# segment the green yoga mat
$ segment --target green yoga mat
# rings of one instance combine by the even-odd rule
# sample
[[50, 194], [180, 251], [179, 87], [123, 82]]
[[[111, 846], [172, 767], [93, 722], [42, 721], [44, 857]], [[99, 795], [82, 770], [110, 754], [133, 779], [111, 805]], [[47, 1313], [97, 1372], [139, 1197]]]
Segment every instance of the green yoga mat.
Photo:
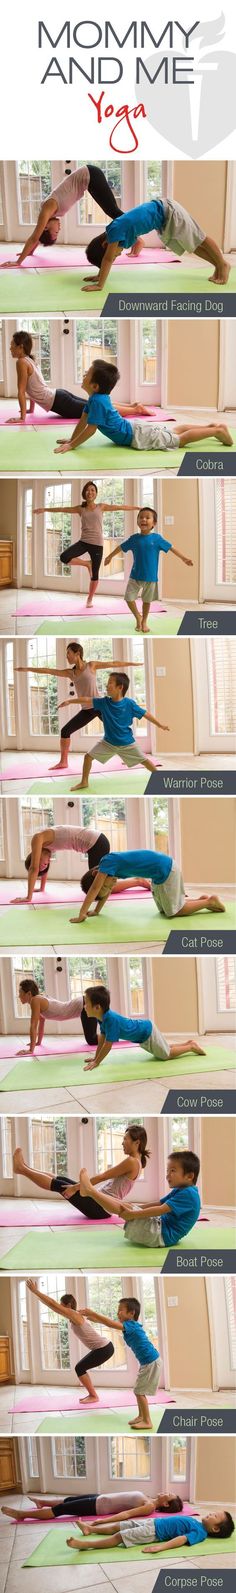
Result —
[[[116, 1408], [99, 1410], [98, 1406], [93, 1412], [87, 1409], [85, 1415], [79, 1413], [72, 1415], [66, 1413], [62, 1416], [48, 1415], [42, 1420], [37, 1428], [37, 1434], [58, 1435], [72, 1434], [90, 1436], [98, 1435], [121, 1434], [130, 1436], [131, 1430], [129, 1426], [129, 1420], [135, 1419], [136, 1413], [136, 1405], [131, 1407], [117, 1410]], [[164, 1414], [165, 1406], [150, 1406], [153, 1431], [157, 1432]]]
[[[107, 1562], [113, 1565], [116, 1561], [135, 1560], [141, 1560], [144, 1568], [145, 1558], [142, 1553], [141, 1545], [125, 1550], [123, 1546], [112, 1549], [103, 1549], [98, 1543], [98, 1549], [93, 1551], [78, 1552], [67, 1547], [67, 1537], [79, 1534], [79, 1530], [73, 1522], [65, 1528], [52, 1528], [24, 1564], [24, 1568], [41, 1568], [56, 1565], [60, 1566], [67, 1565], [91, 1563], [97, 1564]], [[197, 1544], [192, 1548], [186, 1545], [179, 1551], [181, 1563], [183, 1558], [208, 1557], [212, 1555], [231, 1554], [235, 1552], [236, 1542], [236, 1529], [229, 1540], [221, 1539], [220, 1544], [218, 1539], [211, 1538]], [[163, 1545], [163, 1553], [158, 1553], [156, 1561], [157, 1566], [168, 1557], [168, 1561], [177, 1559], [178, 1550], [167, 1550], [167, 1546]]]
[[[77, 623], [80, 634], [102, 636], [100, 635], [125, 636], [134, 635], [134, 622], [129, 618], [127, 610], [127, 616], [114, 617], [114, 615], [99, 617], [91, 616], [77, 620], [53, 620], [47, 619], [37, 626], [35, 634], [40, 635], [50, 634], [55, 635], [74, 636]], [[181, 622], [180, 616], [175, 618], [149, 614], [149, 630], [154, 635], [177, 635]]]
[[139, 903], [137, 913], [137, 899], [132, 898], [132, 903], [116, 902], [114, 908], [106, 904], [99, 917], [88, 916], [86, 920], [76, 924], [70, 922], [71, 916], [76, 914], [76, 903], [66, 907], [43, 906], [32, 908], [12, 906], [2, 910], [0, 922], [0, 947], [17, 946], [57, 945], [82, 946], [84, 954], [88, 945], [111, 945], [116, 942], [120, 945], [160, 943], [166, 942], [172, 929], [183, 929], [183, 924], [189, 932], [204, 926], [204, 930], [231, 930], [235, 928], [236, 911], [234, 903], [227, 903], [227, 908], [224, 914], [204, 911], [191, 917], [169, 919], [159, 914], [153, 900], [146, 900]]
[[[56, 472], [62, 475], [75, 473], [104, 474], [141, 475], [159, 470], [162, 474], [168, 469], [178, 472], [186, 450], [181, 449], [159, 450], [138, 450], [116, 447], [98, 432], [87, 443], [72, 451], [67, 451], [64, 455], [54, 453], [58, 436], [71, 438], [74, 427], [71, 421], [62, 428], [61, 424], [26, 427], [17, 428], [4, 426], [0, 428], [0, 472], [4, 474], [13, 472], [17, 475], [23, 472], [28, 476], [32, 473], [49, 475]], [[198, 453], [222, 452], [220, 444], [213, 439], [208, 439], [204, 442], [194, 444], [186, 451]], [[236, 448], [236, 429], [232, 433], [234, 441], [234, 453]], [[226, 449], [227, 454], [233, 450]]]
[[[135, 294], [172, 293], [188, 292], [208, 294], [217, 289], [210, 279], [212, 268], [201, 271], [196, 268], [182, 269], [173, 265], [163, 266], [141, 263], [134, 267], [121, 265], [111, 272], [103, 291], [86, 294], [82, 289], [83, 280], [87, 273], [83, 266], [77, 267], [53, 269], [43, 271], [36, 266], [34, 270], [19, 270], [2, 271], [0, 279], [1, 314], [18, 314], [23, 311], [29, 314], [71, 312], [78, 312], [84, 315], [97, 310], [100, 314], [110, 292], [120, 294], [135, 292]], [[236, 292], [236, 269], [232, 268], [228, 283], [217, 290], [219, 298], [228, 293]]]
[[[150, 775], [148, 770], [144, 769], [139, 770], [133, 769], [132, 771], [125, 767], [118, 773], [109, 771], [109, 764], [104, 769], [104, 773], [99, 775], [91, 773], [89, 784], [85, 792], [92, 796], [99, 795], [113, 795], [118, 797], [120, 793], [124, 797], [129, 795], [134, 796], [144, 795]], [[53, 780], [53, 772], [50, 777], [42, 777], [25, 787], [31, 795], [42, 794], [57, 796], [72, 794], [76, 783], [80, 779], [80, 774], [71, 771], [64, 778], [56, 776]]]
[[105, 1084], [117, 1084], [143, 1080], [162, 1079], [192, 1074], [204, 1074], [209, 1071], [218, 1072], [227, 1069], [235, 1071], [235, 1054], [226, 1047], [206, 1046], [206, 1057], [198, 1057], [192, 1052], [175, 1060], [158, 1061], [136, 1046], [121, 1051], [114, 1046], [108, 1059], [97, 1069], [91, 1072], [84, 1072], [84, 1062], [85, 1056], [67, 1055], [61, 1058], [57, 1055], [49, 1057], [19, 1060], [0, 1082], [0, 1092], [54, 1088], [60, 1086], [81, 1086]]
[[[15, 1270], [31, 1276], [34, 1272], [64, 1270], [65, 1266], [68, 1274], [73, 1274], [75, 1269], [84, 1272], [101, 1270], [107, 1273], [119, 1270], [121, 1277], [125, 1269], [138, 1274], [142, 1270], [161, 1270], [169, 1252], [165, 1247], [153, 1248], [129, 1244], [124, 1237], [123, 1228], [114, 1225], [110, 1227], [106, 1221], [99, 1226], [78, 1224], [78, 1229], [43, 1230], [37, 1229], [25, 1234], [7, 1253], [0, 1261], [0, 1267], [2, 1271]], [[218, 1227], [208, 1223], [199, 1223], [178, 1246], [178, 1251], [195, 1249], [202, 1250], [220, 1250], [220, 1253], [233, 1247], [234, 1239], [234, 1227]]]

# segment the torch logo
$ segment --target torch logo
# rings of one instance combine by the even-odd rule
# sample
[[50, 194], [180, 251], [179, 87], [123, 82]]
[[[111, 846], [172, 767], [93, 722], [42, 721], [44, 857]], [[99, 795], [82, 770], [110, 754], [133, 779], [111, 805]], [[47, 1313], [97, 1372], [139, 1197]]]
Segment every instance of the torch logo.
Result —
[[[174, 84], [172, 80], [172, 52], [168, 51], [166, 57], [168, 64], [168, 83], [165, 83], [164, 72], [150, 83], [144, 76], [143, 98], [147, 117], [151, 124], [158, 132], [178, 149], [194, 158], [204, 155], [235, 129], [236, 117], [236, 59], [234, 53], [214, 47], [224, 39], [226, 17], [222, 14], [211, 22], [200, 22], [194, 34], [194, 44], [192, 50], [186, 51], [186, 64], [189, 57], [194, 54], [192, 82]], [[163, 58], [158, 50], [144, 62], [152, 80]]]

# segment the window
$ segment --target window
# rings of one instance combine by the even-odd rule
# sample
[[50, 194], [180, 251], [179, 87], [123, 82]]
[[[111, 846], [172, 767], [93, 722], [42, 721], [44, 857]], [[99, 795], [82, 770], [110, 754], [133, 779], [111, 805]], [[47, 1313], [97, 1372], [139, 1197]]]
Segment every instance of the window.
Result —
[[154, 847], [157, 852], [161, 852], [168, 853], [169, 846], [168, 827], [168, 803], [167, 799], [153, 798], [153, 818], [154, 840]]
[[144, 983], [144, 977], [143, 962], [141, 958], [134, 956], [129, 958], [128, 966], [129, 982], [129, 992], [131, 1013], [132, 1017], [141, 1017], [145, 1012]]
[[0, 321], [0, 383], [3, 384], [4, 380], [4, 372], [3, 351], [3, 323], [1, 319]]
[[145, 198], [149, 200], [154, 200], [158, 197], [162, 197], [162, 161], [149, 161], [145, 163]]
[[14, 647], [13, 642], [10, 641], [6, 643], [5, 650], [5, 668], [6, 690], [7, 725], [8, 735], [12, 737], [16, 735], [15, 701], [14, 668]]
[[236, 733], [236, 641], [231, 637], [218, 638], [217, 643], [215, 638], [209, 636], [207, 650], [208, 688], [209, 696], [210, 736], [220, 735], [225, 737]]
[[169, 1120], [170, 1134], [170, 1143], [169, 1154], [171, 1154], [171, 1150], [185, 1149], [189, 1149], [189, 1121], [187, 1116], [174, 1116]]
[[40, 366], [45, 381], [50, 383], [51, 377], [51, 362], [50, 339], [50, 323], [48, 320], [27, 318], [22, 318], [17, 321], [17, 330], [25, 330], [32, 335], [33, 343], [32, 353], [36, 364]]
[[18, 1321], [18, 1327], [20, 1339], [20, 1354], [22, 1371], [26, 1372], [30, 1371], [29, 1339], [28, 1334], [28, 1309], [29, 1297], [25, 1281], [21, 1279], [17, 1286]]
[[[123, 1149], [123, 1140], [124, 1134], [127, 1128], [127, 1119], [118, 1119], [120, 1118], [110, 1119], [107, 1117], [99, 1117], [95, 1118], [96, 1132], [97, 1156], [97, 1170], [99, 1174], [108, 1166], [115, 1164], [121, 1160], [124, 1154]], [[143, 1118], [137, 1116], [136, 1121], [139, 1125], [143, 1125]]]
[[52, 799], [36, 797], [32, 798], [27, 796], [21, 798], [18, 810], [19, 814], [20, 840], [21, 858], [25, 858], [31, 848], [32, 836], [36, 830], [54, 826], [54, 816]]
[[68, 1437], [51, 1439], [51, 1448], [53, 1475], [57, 1478], [63, 1477], [68, 1478], [86, 1478], [86, 1462], [85, 1439], [77, 1437]]
[[225, 1279], [225, 1291], [227, 1315], [227, 1320], [229, 1341], [231, 1370], [236, 1371], [236, 1279], [234, 1276], [230, 1276]]
[[215, 495], [215, 524], [216, 546], [216, 581], [218, 585], [230, 584], [236, 581], [236, 482], [232, 479], [215, 483], [214, 487]]
[[3, 804], [0, 800], [0, 861], [3, 862], [5, 861], [5, 846], [4, 838], [3, 815]]
[[[38, 983], [40, 991], [44, 993], [44, 966], [42, 958], [32, 957], [24, 955], [12, 957], [11, 964], [13, 988], [14, 1010], [15, 1017], [22, 1018], [24, 1013], [19, 997], [19, 986], [22, 978], [28, 975]], [[29, 1017], [29, 1008], [26, 1012]]]
[[34, 669], [46, 667], [51, 668], [56, 668], [56, 639], [42, 638], [32, 638], [27, 644], [27, 663], [32, 672], [28, 678], [30, 733], [35, 736], [58, 735], [59, 731], [58, 704], [58, 690], [56, 677], [48, 675], [34, 674]]
[[[114, 558], [106, 569], [104, 559], [110, 554], [113, 543], [119, 543], [129, 534], [125, 524], [126, 518], [125, 514], [114, 508], [109, 511], [106, 511], [103, 517], [104, 555], [100, 570], [100, 574], [103, 578], [120, 577], [123, 571], [124, 563], [124, 556], [122, 551]], [[116, 505], [123, 505], [125, 496], [125, 484], [122, 478], [116, 479], [115, 488], [113, 480], [106, 478], [99, 483], [99, 500], [113, 504], [115, 499]]]
[[110, 1467], [110, 1475], [113, 1480], [130, 1480], [135, 1481], [139, 1479], [149, 1479], [151, 1474], [151, 1463], [150, 1440], [148, 1437], [140, 1437], [136, 1436], [128, 1437], [113, 1437], [109, 1441]]
[[139, 484], [140, 500], [140, 506], [148, 506], [152, 508], [154, 507], [154, 482], [153, 477], [145, 474], [145, 477], [142, 477]]
[[[131, 669], [129, 666], [129, 678], [130, 680], [129, 693], [142, 707], [146, 708], [146, 694], [145, 661], [145, 655], [143, 638], [138, 636], [130, 638], [129, 647], [131, 662]], [[139, 740], [142, 735], [146, 736], [147, 730], [145, 719], [136, 722], [136, 730]]]
[[157, 324], [155, 320], [144, 320], [139, 323], [140, 339], [140, 354], [141, 372], [140, 377], [142, 385], [146, 385], [151, 386], [156, 384], [157, 380]]
[[[39, 1302], [42, 1365], [45, 1370], [62, 1371], [70, 1369], [69, 1330], [69, 1324], [67, 1319], [55, 1314], [52, 1309], [42, 1302]], [[67, 1291], [65, 1275], [61, 1273], [40, 1276], [39, 1287], [40, 1291], [49, 1295], [59, 1302], [61, 1298]]]
[[71, 514], [71, 501], [72, 491], [70, 482], [46, 486], [45, 493], [44, 536], [44, 568], [46, 575], [56, 577], [65, 575], [71, 578], [71, 565], [62, 566], [60, 562], [60, 556], [71, 544], [73, 540], [73, 532], [72, 528], [75, 522]]
[[68, 967], [70, 1000], [83, 997], [86, 989], [91, 985], [99, 983], [106, 985], [108, 984], [108, 968], [106, 958], [98, 956], [86, 956], [86, 958], [69, 957], [68, 962]]
[[65, 1117], [54, 1117], [44, 1114], [44, 1116], [35, 1113], [28, 1121], [28, 1128], [30, 1152], [30, 1156], [33, 1166], [43, 1172], [56, 1176], [67, 1172], [67, 1138]]
[[[79, 204], [78, 209], [79, 222], [84, 225], [97, 225], [104, 232], [105, 223], [111, 218], [105, 216], [103, 211], [97, 202], [93, 200], [88, 188]], [[112, 189], [115, 198], [119, 207], [122, 208], [122, 165], [121, 161], [115, 160], [104, 160], [92, 163], [98, 166], [99, 170], [103, 172]]]
[[121, 798], [104, 798], [92, 798], [86, 797], [81, 800], [82, 818], [82, 823], [84, 827], [88, 826], [106, 834], [111, 850], [120, 851], [125, 850], [127, 846], [126, 807], [125, 800]]
[[149, 1338], [156, 1348], [160, 1351], [159, 1336], [157, 1326], [156, 1297], [154, 1279], [150, 1276], [145, 1277], [143, 1274], [142, 1281], [142, 1297], [144, 1324]]
[[186, 1438], [176, 1437], [171, 1440], [170, 1446], [171, 1456], [171, 1467], [170, 1480], [171, 1482], [186, 1481], [187, 1473], [187, 1442]]
[[33, 533], [33, 492], [31, 488], [26, 490], [24, 496], [24, 512], [23, 535], [23, 572], [25, 576], [32, 577], [32, 555]]
[[217, 992], [217, 1008], [219, 1013], [236, 1011], [236, 959], [231, 956], [227, 957], [218, 957], [215, 964], [216, 970]]
[[9, 1117], [2, 1117], [0, 1121], [1, 1135], [2, 1168], [2, 1177], [7, 1180], [12, 1179], [13, 1175], [12, 1144], [12, 1119]]
[[98, 321], [94, 320], [80, 320], [75, 321], [75, 339], [76, 369], [75, 378], [79, 386], [83, 385], [83, 379], [85, 372], [96, 358], [103, 358], [112, 363], [117, 361], [118, 335], [117, 324], [115, 320]]
[[34, 1477], [38, 1477], [39, 1471], [37, 1448], [37, 1439], [28, 1437], [26, 1440], [29, 1472], [30, 1476]]
[[[87, 1285], [89, 1308], [110, 1317], [114, 1320], [117, 1316], [119, 1302], [123, 1294], [122, 1279], [108, 1276], [102, 1277], [99, 1276], [94, 1279], [90, 1276], [87, 1281]], [[122, 1332], [114, 1332], [114, 1355], [112, 1359], [112, 1367], [116, 1369], [126, 1368], [126, 1350]]]
[[38, 218], [38, 214], [41, 206], [50, 193], [52, 185], [51, 164], [49, 161], [40, 162], [38, 161], [22, 161], [17, 164], [17, 186], [18, 208], [18, 216], [20, 224], [30, 225], [35, 224]]

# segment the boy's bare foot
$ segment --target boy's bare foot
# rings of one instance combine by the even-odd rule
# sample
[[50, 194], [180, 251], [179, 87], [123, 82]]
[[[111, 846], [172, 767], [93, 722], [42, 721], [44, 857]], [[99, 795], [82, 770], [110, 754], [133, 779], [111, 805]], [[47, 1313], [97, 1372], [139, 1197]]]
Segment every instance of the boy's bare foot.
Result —
[[228, 280], [230, 272], [230, 265], [225, 261], [221, 269], [220, 267], [215, 267], [215, 272], [209, 280], [219, 285], [224, 285]]
[[215, 430], [215, 435], [218, 441], [227, 446], [233, 446], [233, 439], [229, 430], [226, 426], [222, 424]]
[[94, 1532], [94, 1524], [92, 1527], [86, 1520], [85, 1522], [83, 1518], [77, 1518], [77, 1524], [80, 1528], [84, 1536], [89, 1536], [89, 1535], [93, 1530]]
[[81, 790], [87, 790], [88, 788], [88, 782], [85, 782], [81, 780], [80, 782], [76, 784], [72, 789], [71, 787], [72, 792], [78, 791]]
[[191, 1047], [192, 1051], [198, 1055], [203, 1056], [207, 1055], [206, 1054], [205, 1050], [199, 1045], [197, 1041], [191, 1040]]
[[144, 1431], [149, 1430], [153, 1430], [153, 1425], [151, 1421], [147, 1422], [142, 1421], [139, 1417], [128, 1423], [129, 1427], [135, 1430], [140, 1430]]
[[13, 1155], [13, 1169], [15, 1173], [19, 1173], [24, 1171], [25, 1164], [23, 1154], [21, 1147], [17, 1147]]
[[215, 912], [225, 912], [226, 909], [225, 906], [216, 895], [212, 895], [208, 900], [208, 907], [210, 911]]
[[146, 624], [142, 624], [141, 629], [143, 634], [145, 634], [150, 632], [150, 627]]

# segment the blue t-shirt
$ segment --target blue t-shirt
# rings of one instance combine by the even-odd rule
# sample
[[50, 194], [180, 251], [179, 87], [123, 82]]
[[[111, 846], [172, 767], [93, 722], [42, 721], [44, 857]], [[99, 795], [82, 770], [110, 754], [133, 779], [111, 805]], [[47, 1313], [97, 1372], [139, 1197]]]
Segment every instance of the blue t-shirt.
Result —
[[201, 1521], [194, 1517], [181, 1514], [182, 1515], [166, 1516], [162, 1519], [154, 1518], [155, 1538], [161, 1542], [167, 1542], [173, 1538], [185, 1536], [189, 1545], [194, 1545], [205, 1540], [208, 1535], [206, 1530]]
[[104, 737], [107, 742], [115, 746], [133, 744], [135, 739], [133, 734], [132, 725], [133, 718], [142, 719], [146, 713], [146, 709], [129, 697], [123, 698], [115, 702], [108, 696], [99, 697], [93, 698], [93, 706], [98, 710], [103, 722], [104, 728]]
[[173, 1188], [161, 1199], [160, 1204], [168, 1203], [170, 1207], [170, 1213], [164, 1214], [161, 1220], [162, 1233], [165, 1245], [169, 1245], [177, 1242], [188, 1233], [197, 1221], [201, 1207], [199, 1192], [195, 1185]]
[[[105, 873], [118, 878], [128, 878], [135, 875], [141, 878], [150, 878], [155, 885], [161, 883], [169, 876], [172, 866], [173, 861], [172, 857], [163, 853], [159, 853], [149, 850], [127, 851], [121, 853], [111, 852], [106, 856], [101, 859], [98, 869]], [[99, 705], [101, 700], [99, 697]]]
[[152, 531], [145, 536], [138, 532], [133, 534], [126, 540], [121, 543], [121, 548], [125, 551], [131, 550], [133, 555], [132, 574], [132, 579], [139, 581], [143, 579], [148, 582], [156, 582], [158, 578], [158, 568], [160, 551], [168, 552], [171, 548], [172, 544], [155, 531]]
[[88, 400], [84, 402], [83, 408], [87, 415], [88, 423], [99, 428], [100, 431], [118, 446], [124, 445], [130, 447], [133, 439], [133, 428], [129, 420], [121, 416], [111, 403], [110, 394], [97, 393], [90, 396]]
[[127, 1039], [137, 1044], [147, 1040], [150, 1036], [152, 1031], [152, 1025], [151, 1020], [134, 1018], [135, 1019], [129, 1019], [113, 1010], [109, 1009], [100, 1022], [100, 1028], [106, 1039], [114, 1042], [120, 1039]]
[[159, 1357], [159, 1353], [148, 1337], [141, 1323], [137, 1321], [129, 1319], [124, 1322], [122, 1329], [124, 1339], [126, 1344], [131, 1348], [140, 1364], [142, 1366], [148, 1365], [152, 1362], [156, 1361]]
[[109, 242], [116, 242], [124, 248], [129, 249], [140, 235], [148, 233], [154, 229], [160, 234], [164, 229], [166, 218], [166, 207], [162, 200], [157, 199], [146, 202], [117, 217], [108, 224], [106, 228], [106, 236]]

